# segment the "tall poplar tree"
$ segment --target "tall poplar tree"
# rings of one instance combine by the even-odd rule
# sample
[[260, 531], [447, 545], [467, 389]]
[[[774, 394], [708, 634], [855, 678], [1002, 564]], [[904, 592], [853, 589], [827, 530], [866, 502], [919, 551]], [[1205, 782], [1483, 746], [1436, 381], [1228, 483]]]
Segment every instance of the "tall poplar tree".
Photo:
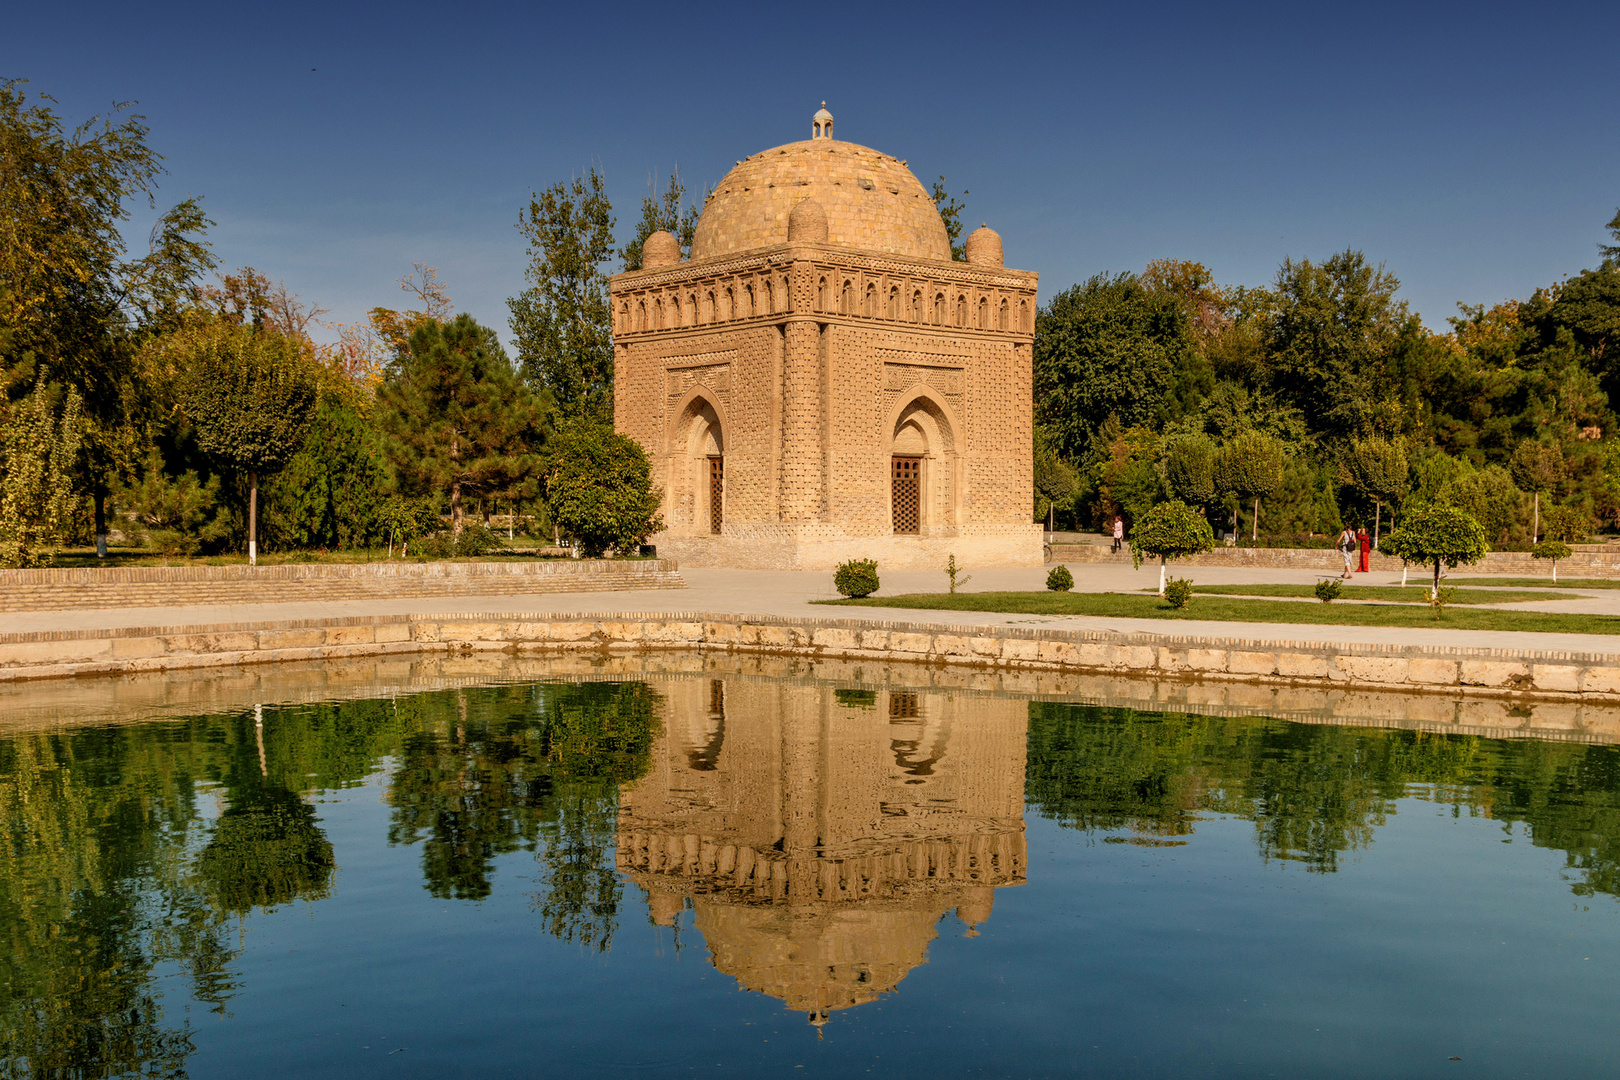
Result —
[[444, 492], [449, 495], [453, 536], [462, 532], [463, 500], [468, 494], [507, 489], [540, 468], [536, 453], [544, 439], [542, 399], [524, 385], [494, 333], [465, 313], [445, 324], [432, 319], [418, 326], [410, 336], [408, 355], [378, 391], [378, 422], [389, 443], [389, 453], [404, 487], [419, 492]]
[[569, 184], [559, 183], [534, 196], [516, 226], [529, 242], [530, 263], [525, 275], [531, 287], [508, 301], [521, 371], [533, 387], [550, 389], [562, 415], [611, 423], [613, 376], [612, 319], [605, 262], [613, 255], [614, 216], [599, 173], [594, 169]]

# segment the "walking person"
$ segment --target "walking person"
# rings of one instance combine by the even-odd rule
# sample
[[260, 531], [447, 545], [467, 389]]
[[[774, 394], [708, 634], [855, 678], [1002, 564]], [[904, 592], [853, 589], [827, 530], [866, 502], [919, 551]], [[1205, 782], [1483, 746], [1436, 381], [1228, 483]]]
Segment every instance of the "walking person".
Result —
[[1124, 527], [1122, 518], [1118, 513], [1114, 517], [1112, 527], [1112, 546], [1111, 551], [1116, 554], [1120, 552], [1123, 544], [1124, 534]]
[[1354, 564], [1354, 556], [1358, 545], [1356, 536], [1351, 527], [1346, 525], [1339, 536], [1337, 546], [1343, 555], [1344, 565], [1344, 571], [1341, 577], [1347, 579], [1351, 576]]
[[1360, 558], [1360, 564], [1357, 572], [1369, 572], [1369, 566], [1371, 539], [1364, 526], [1358, 529], [1358, 538]]

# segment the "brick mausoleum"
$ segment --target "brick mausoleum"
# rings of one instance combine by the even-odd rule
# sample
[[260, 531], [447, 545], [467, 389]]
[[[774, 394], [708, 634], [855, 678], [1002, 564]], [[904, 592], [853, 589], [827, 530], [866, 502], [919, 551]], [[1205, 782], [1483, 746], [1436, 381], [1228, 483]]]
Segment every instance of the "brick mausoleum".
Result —
[[874, 557], [882, 567], [941, 567], [950, 553], [967, 567], [1041, 565], [1040, 526], [1033, 524], [1031, 358], [1037, 274], [1003, 268], [1000, 236], [984, 227], [966, 239], [967, 262], [952, 261], [947, 232], [932, 199], [902, 160], [832, 137], [833, 117], [823, 109], [813, 118], [813, 138], [752, 155], [717, 185], [702, 211], [688, 262], [673, 235], [657, 231], [645, 241], [642, 269], [611, 278], [615, 345], [615, 423], [649, 452], [667, 530], [654, 537], [660, 553], [689, 564], [825, 570], [848, 558]]

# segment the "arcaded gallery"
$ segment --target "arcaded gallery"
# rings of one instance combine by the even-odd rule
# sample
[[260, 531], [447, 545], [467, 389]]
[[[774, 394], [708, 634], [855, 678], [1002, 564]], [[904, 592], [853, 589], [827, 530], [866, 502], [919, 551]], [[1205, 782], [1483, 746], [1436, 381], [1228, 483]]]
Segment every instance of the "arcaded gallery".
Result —
[[1037, 274], [1004, 268], [1000, 235], [983, 226], [967, 237], [965, 262], [953, 260], [947, 231], [930, 195], [900, 159], [833, 137], [833, 118], [824, 108], [812, 119], [812, 137], [740, 160], [713, 191], [702, 211], [688, 261], [673, 235], [659, 231], [645, 241], [642, 269], [613, 277], [616, 427], [639, 441], [651, 457], [666, 529], [655, 538], [660, 552], [688, 564], [824, 570], [848, 558], [875, 558], [886, 567], [937, 567], [950, 555], [977, 567], [1041, 564], [1040, 526], [1032, 523], [1031, 364]]

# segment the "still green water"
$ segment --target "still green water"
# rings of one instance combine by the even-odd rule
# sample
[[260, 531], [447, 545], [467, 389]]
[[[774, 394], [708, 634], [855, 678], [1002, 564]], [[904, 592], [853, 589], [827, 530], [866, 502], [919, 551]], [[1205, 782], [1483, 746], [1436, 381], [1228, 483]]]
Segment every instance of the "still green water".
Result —
[[6, 936], [0, 1060], [8, 1077], [257, 1076], [1576, 1077], [1613, 1073], [1620, 998], [1620, 753], [1615, 747], [1101, 709], [961, 693], [835, 688], [790, 680], [675, 679], [502, 685], [18, 734], [0, 740], [0, 790], [8, 849], [0, 879], [0, 921]]

